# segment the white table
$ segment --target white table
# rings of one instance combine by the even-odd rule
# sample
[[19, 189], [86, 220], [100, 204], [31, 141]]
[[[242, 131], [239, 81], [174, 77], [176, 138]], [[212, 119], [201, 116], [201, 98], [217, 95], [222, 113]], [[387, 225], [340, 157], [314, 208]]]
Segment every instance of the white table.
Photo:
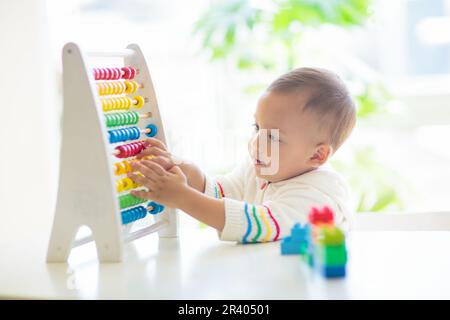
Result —
[[349, 260], [347, 278], [340, 280], [326, 280], [311, 270], [296, 256], [281, 256], [279, 243], [240, 245], [219, 241], [213, 229], [183, 228], [179, 239], [158, 240], [157, 235], [151, 235], [126, 245], [125, 262], [118, 264], [98, 264], [94, 246], [90, 244], [74, 250], [68, 264], [45, 264], [45, 257], [49, 227], [42, 228], [30, 226], [19, 235], [11, 230], [0, 236], [1, 259], [0, 264], [0, 297], [106, 299], [110, 298], [129, 299], [315, 299], [450, 298], [450, 256], [447, 250], [450, 245], [450, 232], [441, 231], [425, 232], [353, 232], [348, 238]]

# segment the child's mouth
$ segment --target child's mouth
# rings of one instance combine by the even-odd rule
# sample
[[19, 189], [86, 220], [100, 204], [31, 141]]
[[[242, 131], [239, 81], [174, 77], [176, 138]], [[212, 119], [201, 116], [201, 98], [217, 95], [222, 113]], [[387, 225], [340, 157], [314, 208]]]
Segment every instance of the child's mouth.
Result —
[[259, 159], [255, 159], [254, 161], [254, 165], [257, 166], [264, 167], [269, 166], [269, 162], [263, 162], [263, 161]]

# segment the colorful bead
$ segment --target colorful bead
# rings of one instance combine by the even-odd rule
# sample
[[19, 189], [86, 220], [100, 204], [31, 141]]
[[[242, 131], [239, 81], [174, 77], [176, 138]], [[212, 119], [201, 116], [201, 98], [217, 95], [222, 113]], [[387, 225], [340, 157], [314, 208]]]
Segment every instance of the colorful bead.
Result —
[[112, 80], [125, 79], [129, 80], [134, 78], [137, 74], [137, 70], [135, 68], [131, 67], [123, 67], [121, 68], [94, 68], [93, 71], [93, 75], [95, 80]]
[[121, 212], [122, 224], [127, 224], [143, 218], [147, 215], [147, 211], [144, 206], [140, 206], [138, 207], [132, 208]]
[[131, 179], [129, 177], [125, 177], [125, 178], [117, 180], [116, 183], [116, 189], [119, 193], [123, 191], [130, 190], [139, 187], [140, 185], [136, 183]]
[[109, 142], [112, 143], [123, 142], [129, 140], [134, 140], [139, 139], [140, 135], [140, 129], [136, 127], [132, 127], [128, 128], [112, 130], [108, 131], [109, 135]]
[[119, 197], [119, 203], [120, 209], [122, 209], [138, 205], [147, 201], [146, 199], [142, 199], [134, 196], [135, 195], [130, 194], [126, 194]]
[[123, 79], [127, 79], [129, 80], [134, 79], [137, 73], [137, 70], [135, 68], [131, 67], [122, 67], [121, 69], [122, 73], [122, 77]]
[[164, 206], [153, 201], [152, 201], [147, 204], [147, 209], [150, 214], [155, 215], [163, 211], [164, 210]]
[[131, 106], [132, 102], [131, 98], [127, 97], [119, 97], [115, 98], [105, 98], [100, 100], [101, 102], [103, 111], [106, 112], [120, 110], [128, 110]]
[[126, 158], [134, 156], [140, 153], [145, 147], [145, 142], [143, 141], [137, 141], [139, 142], [134, 142], [129, 144], [121, 145], [116, 147], [115, 150], [119, 151], [119, 152], [116, 156], [116, 157], [121, 158]]
[[135, 108], [140, 108], [144, 105], [145, 101], [143, 97], [138, 95], [138, 96], [133, 97], [135, 98], [133, 99], [137, 101], [136, 102], [134, 105]]
[[151, 137], [152, 137], [156, 136], [158, 131], [157, 126], [153, 124], [149, 124], [146, 128], [147, 129], [150, 131], [146, 133], [146, 136]]

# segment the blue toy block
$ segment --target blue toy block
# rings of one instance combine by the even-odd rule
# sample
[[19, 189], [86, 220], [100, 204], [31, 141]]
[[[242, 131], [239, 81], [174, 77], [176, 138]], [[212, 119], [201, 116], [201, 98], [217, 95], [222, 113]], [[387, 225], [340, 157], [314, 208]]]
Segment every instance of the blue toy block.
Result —
[[282, 240], [281, 247], [281, 254], [283, 255], [296, 254], [300, 254], [301, 252], [301, 243], [294, 241], [291, 240], [293, 239], [289, 236], [290, 237], [286, 237]]
[[302, 242], [306, 241], [307, 237], [307, 233], [305, 228], [303, 227], [298, 223], [296, 223], [291, 230], [291, 239], [294, 241], [298, 242]]
[[320, 268], [320, 271], [323, 276], [327, 278], [336, 278], [345, 277], [346, 273], [346, 269], [345, 265], [341, 265], [343, 266], [335, 266], [331, 267], [323, 266]]

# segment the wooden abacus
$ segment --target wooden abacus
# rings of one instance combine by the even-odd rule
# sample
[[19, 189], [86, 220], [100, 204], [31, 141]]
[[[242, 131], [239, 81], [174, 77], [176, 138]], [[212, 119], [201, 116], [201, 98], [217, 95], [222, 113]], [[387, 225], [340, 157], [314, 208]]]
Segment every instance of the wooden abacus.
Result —
[[[63, 49], [63, 87], [64, 93], [63, 128], [58, 196], [54, 220], [47, 255], [47, 262], [64, 262], [68, 259], [71, 249], [95, 240], [99, 261], [104, 262], [121, 262], [123, 255], [123, 244], [157, 231], [160, 237], [176, 237], [178, 233], [177, 228], [177, 215], [175, 209], [167, 208], [154, 202], [137, 198], [127, 192], [132, 189], [141, 188], [125, 175], [131, 170], [130, 163], [137, 154], [145, 148], [145, 136], [153, 136], [166, 143], [162, 121], [160, 115], [153, 85], [145, 59], [139, 47], [133, 43], [119, 52], [90, 53], [84, 54], [76, 43], [67, 43]], [[112, 68], [91, 68], [85, 58], [119, 58], [124, 66]], [[75, 239], [80, 226], [88, 226], [93, 235], [79, 239]]]

